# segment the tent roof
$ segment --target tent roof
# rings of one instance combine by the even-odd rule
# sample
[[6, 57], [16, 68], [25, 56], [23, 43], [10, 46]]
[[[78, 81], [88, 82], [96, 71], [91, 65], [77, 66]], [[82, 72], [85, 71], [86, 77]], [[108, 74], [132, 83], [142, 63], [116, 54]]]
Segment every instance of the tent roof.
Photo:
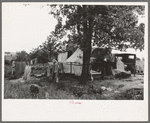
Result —
[[82, 50], [78, 48], [65, 62], [69, 62], [78, 63], [82, 64], [83, 62], [83, 58], [82, 60], [83, 56], [83, 51]]

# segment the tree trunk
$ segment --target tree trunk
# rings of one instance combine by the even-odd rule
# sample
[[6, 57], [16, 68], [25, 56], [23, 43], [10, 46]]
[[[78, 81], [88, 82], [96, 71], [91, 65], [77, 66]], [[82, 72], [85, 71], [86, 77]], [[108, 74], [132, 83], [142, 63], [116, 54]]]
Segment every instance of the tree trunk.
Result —
[[86, 84], [89, 78], [89, 69], [90, 61], [91, 51], [91, 47], [88, 47], [87, 49], [83, 51], [83, 65], [82, 69], [81, 82], [80, 80], [81, 84]]
[[83, 32], [84, 36], [83, 43], [83, 60], [82, 73], [80, 83], [82, 84], [86, 84], [89, 78], [89, 67], [90, 63], [91, 51], [91, 46], [92, 32], [90, 26], [88, 28], [87, 24], [87, 21], [85, 22], [83, 28], [84, 26]]
[[[83, 45], [82, 43], [83, 53], [83, 60], [82, 73], [80, 81], [81, 84], [85, 85], [88, 81], [90, 72], [89, 72], [91, 52], [91, 42], [92, 36], [93, 26], [92, 22], [93, 24], [93, 18], [89, 16], [91, 14], [87, 11], [84, 11], [83, 14], [83, 43], [82, 41]], [[88, 6], [84, 5], [83, 4], [83, 9], [85, 10], [89, 10]]]

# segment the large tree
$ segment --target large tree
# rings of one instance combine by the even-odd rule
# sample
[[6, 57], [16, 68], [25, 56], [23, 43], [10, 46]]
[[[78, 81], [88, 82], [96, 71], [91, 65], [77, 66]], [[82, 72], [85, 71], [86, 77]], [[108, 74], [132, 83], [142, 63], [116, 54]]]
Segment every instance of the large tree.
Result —
[[[84, 84], [87, 82], [89, 73], [89, 69], [91, 50], [91, 43], [95, 43], [99, 46], [107, 46], [107, 45], [115, 47], [122, 48], [121, 45], [125, 43], [123, 42], [130, 42], [130, 47], [135, 46], [132, 44], [136, 44], [136, 48], [141, 48], [141, 44], [144, 45], [143, 41], [141, 37], [136, 39], [132, 40], [133, 36], [136, 32], [141, 33], [136, 26], [136, 25], [138, 21], [138, 17], [136, 13], [135, 15], [135, 12], [139, 13], [143, 12], [144, 8], [144, 6], [120, 6], [98, 5], [50, 5], [52, 8], [51, 12], [58, 21], [58, 24], [57, 24], [54, 32], [56, 37], [61, 38], [66, 34], [67, 30], [69, 30], [80, 46], [80, 47], [83, 51], [83, 66], [82, 70], [81, 83]], [[64, 20], [62, 19], [65, 18], [65, 23], [63, 24]], [[134, 29], [138, 29], [135, 32]], [[139, 36], [143, 36], [142, 34]]]

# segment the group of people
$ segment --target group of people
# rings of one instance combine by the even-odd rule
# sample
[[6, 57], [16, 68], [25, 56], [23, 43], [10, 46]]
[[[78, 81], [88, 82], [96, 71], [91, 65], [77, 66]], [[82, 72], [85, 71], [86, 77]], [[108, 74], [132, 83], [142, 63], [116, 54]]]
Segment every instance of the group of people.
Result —
[[[47, 71], [49, 75], [48, 77], [52, 76], [50, 77], [52, 77], [51, 80], [57, 83], [59, 82], [59, 64], [57, 60], [55, 59], [53, 59], [52, 62], [53, 63], [51, 71]], [[22, 78], [24, 80], [30, 80], [30, 76], [32, 71], [31, 70], [30, 60], [26, 60], [26, 65], [24, 70], [24, 74]], [[14, 61], [12, 61], [11, 70], [12, 71], [11, 74], [13, 76], [15, 76], [15, 72], [16, 62]]]
[[[26, 60], [26, 65], [24, 69], [24, 73], [23, 77], [20, 78], [15, 80], [15, 81], [19, 81], [23, 82], [27, 80], [30, 80], [31, 70], [30, 61], [28, 60]], [[16, 66], [16, 62], [14, 61], [12, 61], [11, 70], [11, 78], [14, 78], [12, 79], [16, 78], [16, 71], [17, 73]]]

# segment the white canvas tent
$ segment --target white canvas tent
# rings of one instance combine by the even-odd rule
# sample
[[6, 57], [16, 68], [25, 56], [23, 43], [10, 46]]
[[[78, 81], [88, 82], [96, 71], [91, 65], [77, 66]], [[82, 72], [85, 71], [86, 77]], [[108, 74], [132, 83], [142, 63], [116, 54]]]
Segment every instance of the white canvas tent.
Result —
[[[83, 57], [83, 51], [82, 50], [78, 48], [68, 59], [63, 62], [63, 70], [65, 73], [69, 73], [74, 74], [77, 76], [81, 76], [82, 72]], [[94, 75], [99, 74], [100, 74], [102, 73], [98, 72], [91, 70], [91, 74], [93, 75], [96, 74]]]
[[69, 73], [74, 74], [77, 76], [80, 76], [82, 72], [83, 57], [83, 51], [82, 51], [78, 48], [68, 59], [63, 62], [63, 70], [65, 73]]

